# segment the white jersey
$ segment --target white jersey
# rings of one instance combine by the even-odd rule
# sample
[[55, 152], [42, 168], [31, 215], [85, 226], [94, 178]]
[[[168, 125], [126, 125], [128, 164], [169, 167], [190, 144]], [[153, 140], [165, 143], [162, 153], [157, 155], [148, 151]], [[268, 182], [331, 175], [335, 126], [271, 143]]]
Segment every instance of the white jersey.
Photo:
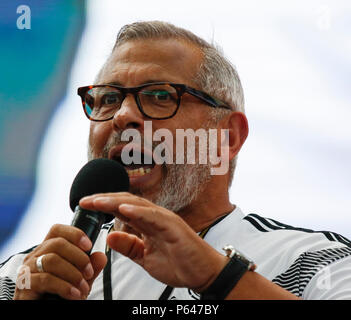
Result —
[[[270, 219], [264, 218], [255, 214], [244, 215], [240, 209], [236, 208], [233, 212], [211, 226], [205, 235], [204, 240], [217, 250], [224, 255], [223, 246], [230, 244], [254, 261], [257, 266], [256, 272], [294, 294], [304, 299], [351, 299], [351, 241], [333, 232], [315, 231], [292, 227]], [[170, 299], [200, 299], [198, 294], [186, 288], [171, 288], [153, 278], [141, 267], [117, 252], [111, 250], [108, 264], [95, 281], [88, 299], [139, 300]], [[31, 249], [25, 252], [16, 254], [0, 265], [0, 299], [12, 299], [14, 292], [18, 269], [21, 265], [25, 256]], [[106, 251], [106, 237], [113, 223], [104, 225], [94, 246], [93, 251]]]

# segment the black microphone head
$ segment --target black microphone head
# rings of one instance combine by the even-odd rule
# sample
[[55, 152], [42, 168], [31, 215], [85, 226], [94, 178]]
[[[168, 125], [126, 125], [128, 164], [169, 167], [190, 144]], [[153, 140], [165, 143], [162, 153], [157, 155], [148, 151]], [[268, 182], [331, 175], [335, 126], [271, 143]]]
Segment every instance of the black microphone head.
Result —
[[[80, 199], [86, 196], [99, 193], [118, 192], [125, 192], [129, 190], [129, 177], [124, 167], [119, 163], [115, 161], [107, 159], [100, 158], [88, 162], [88, 163], [83, 166], [76, 176], [72, 184], [70, 192], [70, 206], [73, 212], [79, 204]], [[113, 215], [107, 215], [112, 219]]]

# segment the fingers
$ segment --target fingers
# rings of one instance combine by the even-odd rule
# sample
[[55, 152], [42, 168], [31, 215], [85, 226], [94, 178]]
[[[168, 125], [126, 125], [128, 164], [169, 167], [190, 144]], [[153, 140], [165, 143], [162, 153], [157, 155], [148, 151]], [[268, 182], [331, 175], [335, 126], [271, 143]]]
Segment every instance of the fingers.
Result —
[[[147, 223], [147, 228], [142, 228], [145, 232], [150, 229], [152, 223], [154, 228], [162, 228], [159, 222], [161, 221], [160, 216], [165, 215], [166, 216], [170, 214], [174, 217], [174, 214], [163, 208], [157, 206], [151, 202], [143, 198], [138, 197], [131, 194], [123, 192], [124, 193], [112, 193], [98, 194], [83, 198], [80, 202], [80, 206], [81, 206], [89, 210], [93, 210], [112, 213], [124, 222], [125, 222], [136, 228], [135, 221], [139, 220], [139, 227], [143, 226], [143, 222]], [[162, 231], [156, 229], [152, 231]]]
[[150, 207], [126, 204], [121, 204], [118, 209], [121, 215], [122, 215], [128, 219], [128, 224], [141, 233], [145, 235], [150, 234], [159, 234], [167, 230], [167, 214], [164, 209], [159, 209], [154, 206]]
[[107, 258], [105, 254], [101, 252], [93, 252], [90, 257], [90, 261], [94, 271], [94, 273], [92, 277], [88, 282], [88, 283], [91, 289], [91, 287], [93, 282], [100, 273], [104, 268], [107, 262]]
[[113, 232], [108, 235], [107, 239], [107, 243], [110, 248], [124, 255], [138, 263], [141, 264], [143, 256], [144, 250], [144, 245], [141, 239], [134, 235], [123, 232], [117, 232]]
[[[43, 242], [29, 254], [24, 258], [24, 265], [30, 268], [30, 290], [21, 290], [16, 287], [15, 299], [38, 299], [45, 292], [57, 294], [66, 299], [81, 299], [87, 297], [90, 291], [92, 283], [103, 268], [106, 263], [106, 256], [100, 252], [96, 252], [89, 257], [85, 251], [90, 250], [92, 243], [82, 231], [72, 226], [60, 225], [54, 225]], [[41, 262], [43, 270], [38, 270], [37, 262], [38, 256], [42, 256]]]
[[[64, 261], [69, 261], [70, 264], [84, 274], [88, 278], [93, 277], [93, 272], [89, 257], [87, 254], [78, 247], [69, 242], [63, 238], [54, 238], [46, 241], [33, 252], [33, 255], [29, 255], [24, 260], [30, 268], [31, 272], [38, 272], [36, 264], [36, 259], [32, 259], [32, 256], [35, 258], [45, 254], [45, 256], [43, 259], [43, 264], [45, 271], [49, 271], [49, 268], [58, 269], [58, 264], [63, 267], [64, 265]], [[72, 271], [65, 268], [63, 270], [67, 272]], [[54, 270], [50, 270], [52, 272]]]
[[120, 204], [130, 204], [149, 207], [154, 205], [153, 203], [145, 199], [131, 194], [126, 192], [120, 192], [118, 193], [111, 193], [97, 194], [90, 196], [81, 199], [79, 205], [83, 208], [90, 210], [100, 211], [108, 213], [112, 213], [123, 220], [129, 220], [123, 216], [119, 217], [119, 211], [118, 209]]
[[[74, 265], [57, 254], [53, 253], [48, 253], [43, 256], [42, 261], [44, 272], [70, 283], [81, 291], [83, 295], [87, 295], [89, 292], [89, 287], [87, 282], [81, 269], [77, 269]], [[31, 272], [38, 273], [34, 270], [36, 266], [33, 267], [34, 258], [29, 263]], [[90, 278], [93, 274], [93, 270], [91, 266], [91, 271]]]
[[75, 227], [71, 226], [68, 229], [66, 225], [59, 224], [55, 224], [50, 230], [46, 237], [44, 241], [49, 239], [56, 238], [60, 237], [65, 239], [71, 243], [79, 247], [84, 251], [87, 251], [91, 249], [92, 245], [91, 241], [90, 240], [85, 234], [83, 231]]
[[20, 290], [16, 288], [14, 300], [31, 300], [38, 299], [41, 295], [45, 293], [49, 293], [56, 294], [65, 299], [70, 300], [77, 300], [83, 298], [80, 290], [73, 286], [71, 284], [48, 273], [37, 273], [31, 275], [31, 290]]
[[[185, 232], [184, 230], [188, 230], [189, 228], [181, 217], [166, 209], [158, 206], [147, 200], [131, 194], [129, 193], [123, 192], [121, 193], [112, 193], [98, 194], [84, 198], [80, 202], [80, 206], [93, 210], [107, 212], [111, 212], [127, 225], [140, 234], [149, 235], [161, 241], [168, 241], [173, 242], [178, 240], [178, 234], [174, 230], [180, 228]], [[168, 227], [172, 225], [172, 230]]]

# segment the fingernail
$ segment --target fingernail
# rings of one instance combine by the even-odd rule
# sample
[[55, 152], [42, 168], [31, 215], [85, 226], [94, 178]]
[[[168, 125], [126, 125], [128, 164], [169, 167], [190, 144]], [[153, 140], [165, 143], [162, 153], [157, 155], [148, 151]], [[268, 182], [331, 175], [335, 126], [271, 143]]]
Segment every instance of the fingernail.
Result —
[[95, 196], [93, 195], [87, 195], [89, 196], [85, 196], [79, 200], [82, 201], [89, 200]]
[[92, 278], [93, 274], [94, 276], [94, 271], [92, 266], [91, 263], [88, 263], [85, 268], [83, 272], [85, 276], [86, 279], [88, 279]]
[[134, 205], [126, 204], [122, 204], [119, 206], [119, 210], [122, 209], [122, 211], [127, 212], [131, 212], [135, 210], [135, 206]]
[[79, 285], [80, 290], [83, 294], [87, 295], [88, 294], [90, 289], [88, 284], [85, 279], [82, 279]]
[[85, 197], [80, 199], [79, 204], [85, 204], [83, 203], [88, 202], [92, 199], [91, 198], [95, 197], [92, 195], [91, 196], [87, 196]]
[[113, 203], [112, 199], [108, 197], [100, 196], [96, 197], [94, 200], [94, 202], [98, 202], [98, 203], [103, 205]]
[[79, 242], [79, 247], [84, 251], [86, 251], [90, 249], [92, 245], [91, 241], [90, 240], [87, 236], [82, 236]]
[[70, 292], [71, 296], [75, 298], [79, 298], [81, 297], [81, 293], [77, 288], [73, 287], [71, 287]]

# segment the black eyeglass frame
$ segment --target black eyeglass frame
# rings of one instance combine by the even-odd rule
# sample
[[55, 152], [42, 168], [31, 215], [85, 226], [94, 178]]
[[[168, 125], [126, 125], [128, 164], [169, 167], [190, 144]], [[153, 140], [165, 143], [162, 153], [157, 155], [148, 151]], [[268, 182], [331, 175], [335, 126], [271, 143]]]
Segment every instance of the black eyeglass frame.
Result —
[[[76, 93], [81, 97], [83, 109], [85, 114], [89, 120], [99, 122], [108, 121], [113, 119], [114, 115], [106, 119], [102, 120], [93, 119], [86, 110], [84, 97], [85, 97], [86, 92], [94, 88], [101, 87], [108, 87], [115, 88], [121, 91], [122, 97], [121, 104], [122, 104], [127, 94], [129, 93], [133, 94], [135, 100], [138, 108], [141, 113], [146, 117], [150, 119], [161, 120], [172, 118], [177, 112], [180, 106], [181, 98], [184, 93], [188, 93], [193, 96], [205, 102], [210, 106], [216, 108], [224, 108], [232, 111], [232, 108], [220, 100], [211, 96], [204, 92], [188, 86], [187, 85], [168, 82], [156, 82], [152, 83], [148, 83], [135, 87], [124, 87], [116, 85], [109, 84], [94, 85], [79, 87]], [[170, 116], [164, 117], [151, 117], [145, 113], [139, 99], [138, 95], [139, 91], [146, 87], [151, 85], [168, 85], [176, 89], [178, 97], [177, 102], [177, 106], [174, 112]]]

